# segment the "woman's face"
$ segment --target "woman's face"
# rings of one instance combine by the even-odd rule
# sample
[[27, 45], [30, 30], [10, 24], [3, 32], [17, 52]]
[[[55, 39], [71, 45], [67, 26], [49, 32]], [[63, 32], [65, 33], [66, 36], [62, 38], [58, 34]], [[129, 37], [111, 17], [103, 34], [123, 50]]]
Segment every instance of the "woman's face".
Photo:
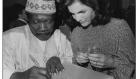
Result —
[[95, 11], [90, 7], [77, 1], [78, 2], [74, 2], [72, 5], [68, 6], [69, 11], [72, 13], [72, 17], [84, 27], [86, 27], [90, 25], [92, 20], [94, 19], [95, 15]]

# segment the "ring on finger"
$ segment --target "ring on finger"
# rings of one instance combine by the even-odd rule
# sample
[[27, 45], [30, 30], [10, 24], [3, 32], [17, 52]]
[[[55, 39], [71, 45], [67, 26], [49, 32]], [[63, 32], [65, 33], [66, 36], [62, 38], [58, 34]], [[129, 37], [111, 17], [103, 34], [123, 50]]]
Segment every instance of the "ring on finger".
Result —
[[94, 64], [97, 65], [97, 62], [95, 61], [94, 60]]

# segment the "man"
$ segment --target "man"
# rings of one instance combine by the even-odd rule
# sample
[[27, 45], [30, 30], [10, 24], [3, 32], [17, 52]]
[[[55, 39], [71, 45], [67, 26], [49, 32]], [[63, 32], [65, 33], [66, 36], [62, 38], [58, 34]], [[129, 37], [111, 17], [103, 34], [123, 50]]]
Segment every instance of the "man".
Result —
[[[68, 62], [72, 63], [72, 52], [70, 43], [66, 38], [60, 31], [61, 30], [55, 30], [56, 27], [55, 22], [56, 8], [55, 1], [53, 0], [27, 0], [27, 4], [25, 10], [27, 14], [28, 22], [27, 20], [28, 24], [27, 25], [14, 28], [7, 31], [3, 33], [3, 79], [29, 79], [48, 79], [52, 78], [49, 76], [53, 73], [55, 73], [63, 70], [63, 66], [62, 66], [61, 62]], [[59, 59], [60, 57], [60, 61]]]

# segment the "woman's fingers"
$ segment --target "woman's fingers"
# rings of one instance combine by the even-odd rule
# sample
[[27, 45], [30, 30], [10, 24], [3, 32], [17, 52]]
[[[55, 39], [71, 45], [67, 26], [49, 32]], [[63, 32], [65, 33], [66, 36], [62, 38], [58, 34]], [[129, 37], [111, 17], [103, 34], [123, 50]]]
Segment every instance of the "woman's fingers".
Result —
[[96, 67], [102, 68], [104, 65], [104, 63], [105, 59], [104, 54], [89, 54], [89, 57], [88, 57], [90, 61], [91, 65], [95, 66]]
[[103, 54], [89, 54], [88, 58], [89, 57], [99, 58], [103, 57]]
[[88, 62], [88, 59], [78, 58], [76, 58], [77, 62], [81, 63], [85, 63]]
[[105, 58], [104, 54], [89, 54], [88, 59], [89, 57], [89, 61], [90, 60], [98, 62], [102, 62], [102, 64], [105, 60]]
[[85, 63], [89, 61], [88, 57], [86, 56], [87, 55], [82, 53], [80, 54], [76, 57], [77, 62], [81, 63]]
[[94, 61], [90, 61], [91, 65], [95, 67], [102, 68], [104, 65], [104, 63]]
[[88, 54], [86, 53], [80, 53], [78, 56], [78, 57], [83, 58], [88, 58]]

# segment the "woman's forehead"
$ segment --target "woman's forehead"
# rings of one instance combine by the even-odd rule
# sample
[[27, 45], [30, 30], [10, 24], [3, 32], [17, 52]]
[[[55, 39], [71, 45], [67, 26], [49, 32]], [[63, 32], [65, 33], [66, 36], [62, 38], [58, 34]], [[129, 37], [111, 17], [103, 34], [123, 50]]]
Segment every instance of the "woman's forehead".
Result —
[[72, 13], [77, 13], [83, 10], [88, 10], [90, 7], [84, 4], [81, 4], [83, 3], [76, 1], [78, 2], [74, 2], [72, 5], [68, 6], [69, 11]]

